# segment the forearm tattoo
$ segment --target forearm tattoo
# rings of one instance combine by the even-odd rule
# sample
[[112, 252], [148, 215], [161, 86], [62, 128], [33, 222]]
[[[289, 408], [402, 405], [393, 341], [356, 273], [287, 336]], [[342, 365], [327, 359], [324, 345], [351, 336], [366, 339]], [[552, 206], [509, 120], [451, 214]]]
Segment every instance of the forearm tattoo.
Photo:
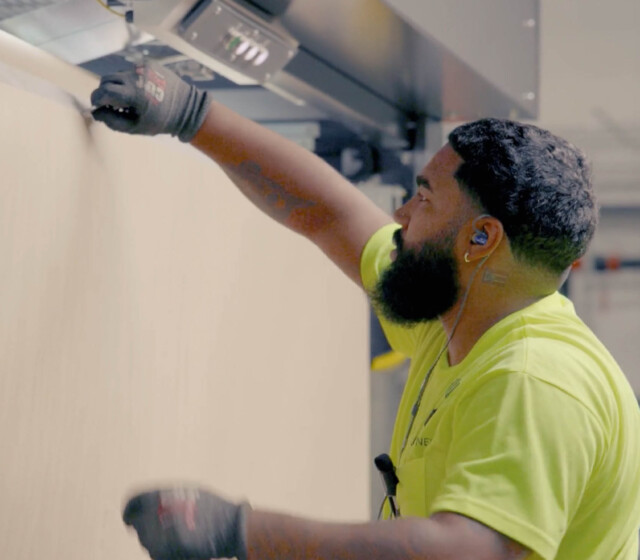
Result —
[[300, 197], [288, 191], [285, 187], [273, 180], [263, 175], [261, 167], [258, 163], [251, 161], [244, 161], [233, 170], [233, 174], [237, 175], [241, 180], [243, 184], [238, 186], [257, 205], [268, 214], [280, 222], [286, 221], [294, 210], [298, 210], [315, 206], [315, 202]]
[[[491, 530], [489, 533], [493, 537], [496, 554], [497, 554], [496, 559], [505, 560], [523, 560], [530, 555], [531, 551], [526, 549], [520, 544], [506, 536], [496, 531]], [[481, 531], [485, 535], [487, 535], [487, 527], [479, 522], [469, 518], [470, 525], [473, 529]]]
[[466, 540], [473, 542], [475, 546], [484, 551], [489, 555], [496, 560], [524, 560], [532, 553], [527, 548], [506, 536], [471, 518], [462, 515], [445, 512], [438, 512], [431, 517], [438, 519], [452, 518], [455, 522], [455, 527], [462, 542]]

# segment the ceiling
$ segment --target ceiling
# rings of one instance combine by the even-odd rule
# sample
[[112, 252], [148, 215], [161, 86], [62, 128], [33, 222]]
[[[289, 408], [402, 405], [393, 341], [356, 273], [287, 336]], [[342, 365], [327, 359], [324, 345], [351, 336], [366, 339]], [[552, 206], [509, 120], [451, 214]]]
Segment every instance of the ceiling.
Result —
[[[299, 51], [288, 64], [263, 84], [270, 91], [294, 93], [289, 98], [303, 101], [290, 108], [290, 119], [318, 119], [318, 111], [346, 124], [359, 135], [387, 145], [396, 137], [396, 149], [413, 143], [408, 137], [420, 119], [468, 119], [483, 115], [533, 117], [537, 110], [537, 33], [535, 25], [525, 25], [536, 19], [538, 0], [484, 0], [483, 5], [466, 0], [465, 15], [475, 20], [490, 8], [503, 16], [486, 22], [494, 41], [480, 46], [471, 44], [468, 28], [456, 4], [432, 0], [427, 14], [417, 19], [403, 11], [397, 2], [377, 0], [290, 0], [278, 3], [288, 9], [274, 23], [299, 41]], [[67, 61], [100, 74], [120, 70], [133, 53], [142, 50], [150, 56], [163, 59], [177, 55], [176, 43], [184, 53], [185, 42], [166, 40], [176, 38], [176, 32], [161, 25], [150, 25], [159, 40], [138, 30], [149, 29], [150, 18], [140, 14], [173, 10], [178, 6], [194, 6], [195, 0], [136, 0], [132, 3], [137, 27], [125, 25], [124, 19], [115, 14], [120, 8], [104, 9], [102, 0], [0, 0], [0, 28]], [[217, 72], [213, 81], [211, 72], [196, 64], [184, 64], [184, 58], [178, 72], [198, 81], [202, 87], [229, 89], [234, 86]], [[217, 3], [241, 7], [249, 6], [248, 0], [212, 0]], [[272, 97], [267, 96], [262, 104], [266, 111], [271, 111]], [[435, 30], [449, 28], [451, 37], [438, 36]], [[251, 0], [251, 4], [264, 4], [265, 0]], [[283, 104], [275, 103], [277, 114]], [[510, 10], [499, 9], [512, 5]]]
[[540, 107], [538, 124], [568, 138], [585, 150], [593, 162], [595, 184], [602, 204], [608, 206], [633, 206], [640, 209], [640, 2], [636, 0], [561, 0], [541, 0], [540, 77]]
[[[404, 65], [405, 75], [389, 76], [382, 71], [373, 73], [384, 96], [394, 104], [393, 96], [410, 97], [398, 90], [383, 88], [419, 76], [424, 92], [437, 83], [441, 106], [433, 103], [434, 95], [416, 96], [410, 109], [417, 114], [423, 110], [427, 118], [456, 120], [478, 116], [455, 110], [470, 104], [469, 98], [503, 99], [503, 104], [491, 108], [485, 99], [484, 111], [494, 114], [513, 102], [513, 117], [526, 118], [523, 104], [529, 103], [538, 123], [576, 142], [594, 159], [596, 177], [606, 205], [640, 205], [640, 3], [636, 0], [611, 0], [605, 4], [598, 0], [540, 0], [540, 13], [532, 19], [514, 8], [532, 5], [526, 0], [484, 0], [483, 9], [473, 12], [477, 0], [428, 0], [322, 0], [336, 7], [332, 11], [313, 9], [313, 17], [305, 18], [313, 6], [321, 6], [316, 0], [292, 0], [288, 24], [310, 44], [319, 38], [308, 31], [314, 20], [324, 30], [331, 28], [332, 19], [346, 19], [351, 13], [349, 6], [376, 6], [375, 14], [368, 9], [371, 21], [354, 20], [342, 31], [336, 28], [324, 46], [327, 56], [347, 65], [354, 56], [349, 73], [386, 63], [390, 69]], [[68, 61], [101, 74], [120, 68], [133, 48], [144, 49], [158, 59], [179, 55], [175, 49], [133, 28], [92, 0], [0, 0], [0, 28]], [[216, 94], [223, 103], [255, 120], [265, 122], [282, 121], [319, 122], [330, 119], [326, 110], [313, 104], [297, 105], [261, 87], [239, 87], [218, 74], [213, 81], [211, 72], [184, 57], [176, 59], [180, 73], [206, 87], [217, 88]], [[410, 65], [390, 56], [402, 35], [412, 28], [428, 38], [430, 46], [442, 47], [454, 62], [447, 67], [456, 78], [449, 83], [447, 75], [437, 64]], [[366, 36], [370, 25], [379, 33], [372, 44], [359, 41], [356, 55], [348, 49], [330, 51], [331, 42], [345, 41], [351, 27]], [[353, 142], [356, 134], [334, 122], [328, 139]], [[524, 41], [519, 50], [520, 59], [499, 58], [506, 49], [495, 33], [512, 44]], [[399, 33], [382, 24], [389, 9], [403, 17]], [[524, 48], [529, 33], [539, 33], [539, 49]], [[463, 72], [479, 83], [481, 87], [464, 87]], [[518, 67], [534, 67], [535, 81], [527, 74], [517, 75]], [[457, 13], [446, 9], [455, 4]]]

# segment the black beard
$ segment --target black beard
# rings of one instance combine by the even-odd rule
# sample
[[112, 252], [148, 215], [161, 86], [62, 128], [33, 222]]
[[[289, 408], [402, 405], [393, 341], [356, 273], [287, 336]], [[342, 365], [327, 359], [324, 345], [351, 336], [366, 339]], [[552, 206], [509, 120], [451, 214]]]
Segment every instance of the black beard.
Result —
[[433, 320], [452, 308], [459, 296], [458, 267], [453, 251], [455, 239], [455, 232], [448, 232], [441, 240], [424, 242], [419, 252], [403, 249], [400, 229], [393, 234], [397, 247], [397, 257], [388, 269], [384, 271], [371, 295], [373, 302], [386, 318], [395, 323], [409, 326], [421, 322]]

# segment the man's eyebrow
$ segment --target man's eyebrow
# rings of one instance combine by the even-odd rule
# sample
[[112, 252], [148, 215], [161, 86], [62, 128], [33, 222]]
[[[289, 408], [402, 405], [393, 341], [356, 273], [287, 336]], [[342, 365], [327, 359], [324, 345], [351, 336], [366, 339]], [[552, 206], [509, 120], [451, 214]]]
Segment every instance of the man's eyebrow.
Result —
[[432, 191], [431, 185], [426, 177], [419, 175], [415, 178], [416, 185], [418, 188], [422, 187]]

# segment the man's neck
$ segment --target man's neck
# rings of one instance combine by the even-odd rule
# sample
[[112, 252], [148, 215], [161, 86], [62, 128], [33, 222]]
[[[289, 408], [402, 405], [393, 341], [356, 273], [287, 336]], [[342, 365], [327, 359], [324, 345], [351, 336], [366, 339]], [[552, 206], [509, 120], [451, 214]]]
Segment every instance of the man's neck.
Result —
[[[456, 319], [460, 311], [461, 301], [440, 318], [441, 322], [448, 337], [455, 331], [448, 347], [449, 365], [455, 365], [459, 363], [465, 358], [482, 335], [494, 325], [507, 316], [536, 302], [553, 292], [551, 288], [535, 293], [523, 293], [519, 290], [509, 289], [509, 285], [488, 284], [486, 280], [471, 287], [469, 294], [456, 326]], [[496, 272], [488, 269], [485, 273], [485, 277]]]

